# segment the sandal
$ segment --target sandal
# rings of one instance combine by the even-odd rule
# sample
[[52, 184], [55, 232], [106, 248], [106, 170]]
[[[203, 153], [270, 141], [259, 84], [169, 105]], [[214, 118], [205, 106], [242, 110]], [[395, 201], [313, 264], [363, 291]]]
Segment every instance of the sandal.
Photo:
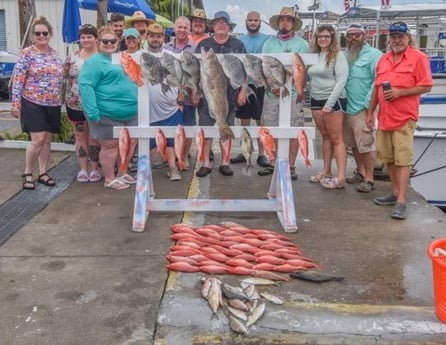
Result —
[[90, 179], [86, 170], [82, 170], [78, 172], [77, 177], [77, 181], [80, 183], [87, 183], [91, 180]]
[[136, 179], [130, 175], [126, 173], [126, 174], [123, 175], [117, 178], [123, 183], [131, 185], [132, 184], [136, 184]]
[[130, 187], [130, 185], [121, 181], [120, 179], [116, 178], [115, 179], [108, 183], [106, 182], [104, 183], [104, 187], [117, 190], [122, 190], [126, 189]]
[[39, 175], [37, 181], [37, 182], [45, 185], [49, 187], [54, 187], [56, 184], [55, 180], [48, 175], [47, 173], [42, 173], [44, 174]]
[[[31, 173], [26, 173], [22, 175], [21, 174], [22, 182], [22, 188], [28, 190], [34, 190], [35, 188], [35, 182], [32, 177], [34, 175]], [[31, 180], [28, 179], [28, 177], [31, 177]]]
[[101, 181], [102, 177], [102, 176], [99, 170], [91, 170], [89, 174], [89, 181], [93, 183], [95, 183]]
[[330, 189], [341, 189], [345, 187], [345, 184], [341, 184], [337, 178], [335, 176], [334, 178], [328, 179], [329, 178], [323, 179], [321, 180], [320, 184], [323, 188]]
[[333, 178], [332, 177], [331, 175], [325, 175], [321, 172], [318, 172], [317, 174], [310, 176], [310, 182], [315, 183], [321, 183], [319, 182], [323, 179], [329, 178]]

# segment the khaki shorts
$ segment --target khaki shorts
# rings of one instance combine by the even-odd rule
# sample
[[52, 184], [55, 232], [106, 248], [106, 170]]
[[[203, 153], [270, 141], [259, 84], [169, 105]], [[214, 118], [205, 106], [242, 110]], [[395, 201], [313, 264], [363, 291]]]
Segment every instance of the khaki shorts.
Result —
[[416, 125], [415, 120], [410, 120], [401, 128], [394, 131], [386, 131], [378, 130], [377, 137], [378, 158], [384, 163], [393, 163], [398, 166], [410, 166], [413, 162], [413, 137]]
[[[279, 97], [272, 96], [267, 93], [264, 95], [263, 112], [261, 119], [261, 125], [269, 127], [278, 127], [279, 123], [279, 105], [280, 101]], [[292, 97], [291, 102], [290, 127], [304, 127], [305, 125], [304, 113], [302, 111], [302, 103], [296, 104], [296, 97]]]
[[372, 152], [376, 151], [375, 138], [374, 131], [370, 131], [366, 124], [367, 116], [365, 109], [354, 115], [344, 115], [344, 126], [343, 130], [344, 140], [347, 147], [352, 148], [357, 148], [359, 153], [365, 153]]

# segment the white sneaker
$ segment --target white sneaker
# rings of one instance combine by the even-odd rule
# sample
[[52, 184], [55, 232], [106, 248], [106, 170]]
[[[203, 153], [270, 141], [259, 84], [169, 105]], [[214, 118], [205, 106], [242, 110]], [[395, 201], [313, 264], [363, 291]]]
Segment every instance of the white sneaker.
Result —
[[168, 175], [171, 181], [177, 181], [181, 180], [181, 175], [179, 173], [178, 169], [175, 167], [170, 167], [167, 173], [167, 177]]

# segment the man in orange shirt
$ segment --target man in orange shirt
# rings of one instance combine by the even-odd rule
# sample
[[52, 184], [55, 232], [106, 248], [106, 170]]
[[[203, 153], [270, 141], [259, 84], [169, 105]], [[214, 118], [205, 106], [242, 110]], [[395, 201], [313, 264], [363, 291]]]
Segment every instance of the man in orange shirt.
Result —
[[389, 41], [390, 51], [383, 55], [379, 61], [376, 70], [376, 77], [367, 116], [367, 123], [369, 128], [373, 128], [374, 122], [373, 114], [377, 105], [379, 104], [378, 119], [377, 144], [378, 159], [387, 164], [392, 189], [392, 193], [374, 199], [375, 203], [383, 206], [394, 205], [390, 216], [395, 219], [405, 219], [407, 215], [406, 197], [410, 176], [410, 172], [413, 161], [413, 136], [419, 114], [420, 95], [430, 91], [433, 84], [428, 57], [422, 52], [415, 48], [415, 44], [407, 24], [403, 22], [397, 22], [390, 25], [389, 30]]
[[207, 18], [204, 9], [196, 9], [189, 17], [191, 24], [191, 32], [188, 38], [190, 42], [196, 46], [204, 39], [209, 37], [207, 27]]

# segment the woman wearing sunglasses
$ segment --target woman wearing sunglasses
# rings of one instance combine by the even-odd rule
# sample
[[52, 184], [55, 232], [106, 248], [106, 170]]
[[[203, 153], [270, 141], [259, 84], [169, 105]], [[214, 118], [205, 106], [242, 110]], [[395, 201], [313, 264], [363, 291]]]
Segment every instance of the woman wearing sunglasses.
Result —
[[95, 26], [86, 23], [79, 28], [80, 50], [69, 55], [64, 66], [64, 75], [67, 79], [66, 96], [65, 95], [66, 103], [67, 116], [72, 123], [76, 140], [75, 144], [80, 170], [77, 175], [77, 181], [81, 183], [94, 182], [99, 182], [102, 178], [101, 174], [98, 168], [100, 146], [98, 142], [91, 137], [88, 123], [84, 115], [81, 98], [79, 93], [78, 78], [81, 67], [88, 58], [97, 53], [97, 30]]
[[[340, 50], [335, 29], [330, 25], [320, 25], [314, 34], [311, 45], [311, 52], [318, 54], [318, 62], [308, 68], [308, 74], [310, 78], [310, 93], [312, 114], [323, 141], [323, 160], [324, 170], [309, 178], [311, 182], [320, 183], [321, 186], [327, 189], [337, 189], [345, 187], [345, 181], [347, 158], [345, 144], [343, 138], [343, 125], [344, 113], [346, 109], [346, 95], [345, 86], [348, 76], [348, 64], [345, 55]], [[337, 173], [336, 177], [331, 177], [331, 163], [333, 155], [336, 161]]]
[[[125, 73], [121, 64], [112, 64], [112, 54], [117, 51], [118, 39], [111, 27], [102, 27], [98, 33], [98, 53], [90, 57], [83, 65], [79, 75], [79, 88], [84, 110], [88, 121], [92, 137], [99, 141], [101, 148], [99, 155], [99, 161], [104, 172], [105, 187], [117, 190], [127, 189], [130, 184], [136, 184], [135, 179], [126, 173], [117, 177], [114, 170], [118, 160], [118, 139], [113, 137], [113, 126], [137, 126], [137, 85]], [[128, 160], [134, 153], [130, 152]]]
[[45, 17], [39, 16], [33, 22], [31, 28], [32, 45], [23, 49], [20, 53], [15, 66], [13, 78], [11, 115], [20, 119], [22, 131], [30, 134], [31, 139], [26, 149], [24, 174], [22, 176], [22, 188], [30, 190], [35, 189], [35, 182], [33, 176], [33, 166], [38, 160], [39, 168], [37, 182], [52, 188], [57, 183], [47, 173], [51, 147], [52, 133], [60, 133], [61, 121], [61, 89], [63, 77], [63, 68], [61, 59], [58, 54], [49, 44], [54, 30]]

